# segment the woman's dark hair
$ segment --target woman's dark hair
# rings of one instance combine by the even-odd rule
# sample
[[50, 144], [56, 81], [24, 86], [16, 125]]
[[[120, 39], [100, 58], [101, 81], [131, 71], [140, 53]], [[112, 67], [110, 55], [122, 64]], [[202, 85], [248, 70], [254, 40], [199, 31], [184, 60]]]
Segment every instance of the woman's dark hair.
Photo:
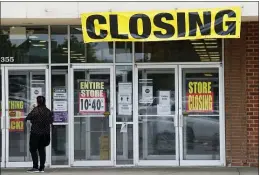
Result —
[[38, 96], [37, 98], [37, 102], [38, 106], [45, 106], [45, 101], [46, 101], [44, 96]]

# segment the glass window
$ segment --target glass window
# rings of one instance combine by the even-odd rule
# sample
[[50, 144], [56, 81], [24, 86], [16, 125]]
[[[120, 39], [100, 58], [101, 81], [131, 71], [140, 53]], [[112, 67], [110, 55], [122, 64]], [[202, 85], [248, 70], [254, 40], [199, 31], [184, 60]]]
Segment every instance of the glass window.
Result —
[[119, 63], [132, 63], [132, 42], [116, 42], [115, 44], [116, 49], [115, 53], [116, 51], [116, 62]]
[[4, 64], [15, 64], [38, 63], [48, 63], [48, 26], [34, 26], [20, 27], [16, 26], [18, 27], [1, 27], [0, 34], [0, 53], [1, 57], [6, 57]]
[[135, 61], [138, 62], [222, 62], [222, 39], [203, 39], [201, 40], [185, 40], [175, 41], [153, 42], [143, 42], [145, 43], [137, 42], [135, 44]]
[[51, 26], [51, 62], [54, 63], [68, 63], [68, 39], [67, 34], [68, 36], [67, 30], [67, 26]]
[[70, 44], [71, 51], [71, 55], [70, 60], [71, 58], [71, 63], [112, 63], [113, 61], [113, 42], [88, 43], [86, 45], [83, 40], [83, 36], [81, 27], [79, 26], [75, 26], [77, 27], [71, 27]]

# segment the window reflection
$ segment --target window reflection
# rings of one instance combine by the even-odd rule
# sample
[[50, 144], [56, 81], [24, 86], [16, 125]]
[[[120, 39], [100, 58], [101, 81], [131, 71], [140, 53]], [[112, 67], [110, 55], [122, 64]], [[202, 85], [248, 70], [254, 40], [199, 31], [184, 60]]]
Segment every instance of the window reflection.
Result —
[[16, 26], [18, 27], [2, 27], [2, 29], [0, 33], [0, 55], [6, 57], [14, 57], [14, 62], [8, 62], [12, 64], [17, 63], [15, 64], [24, 63], [48, 63], [48, 27], [46, 26], [39, 26], [35, 27], [35, 26], [20, 27]]
[[116, 42], [115, 44], [116, 49], [115, 53], [116, 51], [116, 62], [119, 63], [131, 63], [132, 61], [132, 42]]
[[67, 30], [67, 26], [51, 26], [51, 62], [54, 63], [67, 63], [68, 61], [68, 39], [67, 34], [68, 36]]
[[221, 58], [222, 52], [222, 39], [203, 39], [201, 40], [182, 40], [178, 41], [150, 42], [143, 42], [145, 43], [137, 42], [135, 44], [135, 61], [138, 62], [219, 62], [223, 59]]
[[113, 61], [113, 43], [111, 42], [90, 43], [85, 44], [83, 40], [82, 30], [80, 26], [73, 26], [75, 27], [71, 27], [70, 44], [71, 51], [71, 55], [70, 60], [71, 58], [71, 63], [112, 63]]

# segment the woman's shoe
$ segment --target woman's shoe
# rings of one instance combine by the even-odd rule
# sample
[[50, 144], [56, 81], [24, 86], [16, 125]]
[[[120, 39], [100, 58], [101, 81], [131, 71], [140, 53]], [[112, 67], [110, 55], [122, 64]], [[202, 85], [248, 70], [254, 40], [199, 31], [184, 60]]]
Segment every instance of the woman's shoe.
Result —
[[35, 168], [30, 169], [26, 171], [28, 172], [33, 173], [35, 173], [39, 172], [39, 170]]

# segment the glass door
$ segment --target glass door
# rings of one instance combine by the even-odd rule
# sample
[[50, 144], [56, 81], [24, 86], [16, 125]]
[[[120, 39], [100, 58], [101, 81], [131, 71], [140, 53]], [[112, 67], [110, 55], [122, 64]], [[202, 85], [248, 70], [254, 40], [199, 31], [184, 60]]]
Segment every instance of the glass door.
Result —
[[54, 167], [69, 166], [69, 141], [68, 143], [69, 137], [69, 127], [68, 104], [68, 66], [52, 66], [51, 69], [51, 74], [52, 104], [53, 117], [54, 119], [52, 129], [51, 155], [51, 166]]
[[47, 107], [49, 98], [48, 100], [49, 95], [47, 90], [48, 85], [47, 68], [46, 66], [38, 66], [37, 68], [25, 67], [5, 67], [5, 105], [5, 126], [6, 131], [5, 136], [5, 148], [6, 167], [32, 167], [32, 161], [29, 149], [30, 127], [31, 126], [30, 122], [25, 123], [24, 120], [25, 118], [32, 109], [35, 104], [36, 106], [36, 96], [42, 95], [46, 97]]
[[136, 99], [138, 100], [136, 114], [138, 117], [138, 127], [139, 137], [136, 143], [139, 143], [139, 159], [138, 164], [142, 166], [156, 166], [160, 165], [165, 166], [176, 166], [179, 164], [178, 129], [178, 104], [176, 100], [178, 99], [178, 89], [177, 82], [178, 78], [177, 73], [177, 67], [164, 65], [146, 65], [144, 66], [137, 66], [135, 73], [135, 78], [137, 81], [135, 86], [138, 91]]
[[222, 77], [221, 68], [218, 66], [203, 66], [180, 66], [179, 73], [179, 94], [180, 92], [179, 99], [180, 109], [179, 113], [180, 139], [180, 165], [192, 165], [196, 166], [201, 165], [206, 165], [215, 166], [224, 164], [224, 134], [224, 127], [223, 110], [224, 102], [223, 98], [224, 96], [222, 86]]
[[73, 93], [71, 97], [74, 108], [72, 110], [74, 116], [72, 123], [74, 132], [73, 139], [73, 166], [112, 166], [114, 158], [113, 153], [113, 118], [112, 120], [113, 112], [113, 87], [114, 83], [113, 76], [113, 66], [73, 66], [73, 75], [71, 81], [71, 88]]

